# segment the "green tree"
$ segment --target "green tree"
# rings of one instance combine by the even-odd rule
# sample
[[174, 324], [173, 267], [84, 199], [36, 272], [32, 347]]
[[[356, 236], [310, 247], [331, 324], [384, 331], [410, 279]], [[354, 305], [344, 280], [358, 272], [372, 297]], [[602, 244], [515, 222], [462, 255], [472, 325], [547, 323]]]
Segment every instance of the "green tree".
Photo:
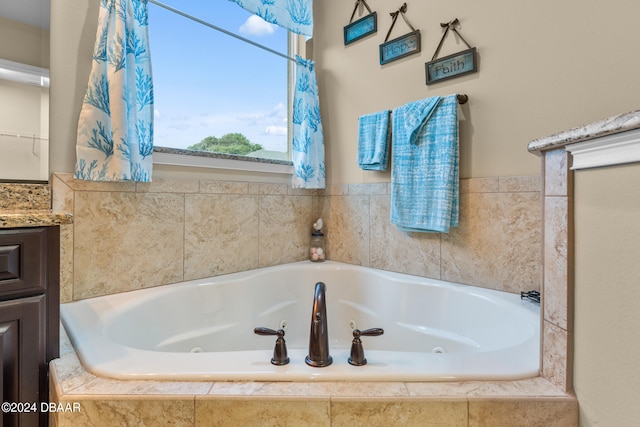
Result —
[[208, 136], [198, 143], [187, 147], [188, 149], [192, 150], [213, 152], [226, 154], [245, 155], [263, 148], [260, 144], [253, 144], [242, 133], [228, 133], [219, 138], [212, 136]]

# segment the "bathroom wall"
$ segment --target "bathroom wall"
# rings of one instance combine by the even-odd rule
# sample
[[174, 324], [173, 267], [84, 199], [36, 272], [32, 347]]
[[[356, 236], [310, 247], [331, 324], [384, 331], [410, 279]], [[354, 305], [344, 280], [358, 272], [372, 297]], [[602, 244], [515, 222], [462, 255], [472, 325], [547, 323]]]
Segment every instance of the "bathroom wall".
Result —
[[640, 410], [637, 403], [640, 374], [638, 359], [640, 352], [640, 338], [637, 327], [640, 323], [640, 311], [637, 307], [640, 300], [640, 224], [638, 220], [640, 209], [640, 164], [634, 164], [575, 171], [575, 279], [574, 390], [580, 402], [580, 425], [585, 427], [598, 426], [635, 426], [640, 418]]
[[[370, 7], [378, 12], [378, 33], [345, 47], [343, 43], [343, 28], [348, 22], [355, 3], [341, 0], [315, 1], [315, 32], [313, 50], [320, 88], [320, 100], [326, 139], [328, 182], [334, 184], [389, 182], [389, 173], [361, 172], [356, 163], [357, 116], [397, 106], [415, 99], [458, 92], [467, 93], [471, 99], [464, 109], [467, 120], [461, 123], [461, 177], [482, 177], [536, 175], [540, 172], [538, 158], [527, 153], [527, 143], [533, 139], [634, 109], [640, 84], [636, 70], [640, 69], [640, 56], [627, 53], [636, 51], [635, 41], [640, 39], [640, 28], [634, 18], [640, 14], [640, 3], [626, 0], [599, 1], [593, 0], [519, 2], [460, 0], [445, 2], [408, 1], [407, 19], [422, 32], [422, 53], [383, 66], [379, 66], [378, 45], [383, 42], [391, 21], [389, 13], [401, 5], [377, 0], [369, 0]], [[51, 171], [73, 172], [77, 121], [88, 78], [97, 23], [99, 0], [55, 0], [51, 5], [51, 94]], [[424, 63], [431, 59], [441, 36], [440, 23], [457, 17], [461, 23], [460, 32], [479, 52], [479, 72], [428, 87], [425, 83]], [[466, 48], [454, 35], [449, 35], [442, 49], [441, 56]], [[390, 37], [397, 37], [409, 31], [400, 17]], [[156, 178], [168, 177], [165, 170], [153, 170]]]
[[49, 68], [49, 51], [50, 39], [48, 30], [35, 27], [2, 17], [0, 17], [0, 40], [6, 41], [10, 39], [11, 43], [3, 42], [0, 46], [0, 58], [37, 67], [45, 68]]
[[98, 183], [74, 180], [71, 174], [53, 174], [53, 209], [74, 213], [74, 224], [61, 227], [61, 298], [63, 302], [148, 287], [297, 261], [306, 259], [308, 241], [314, 212], [319, 212], [319, 201], [314, 190], [294, 190], [283, 184], [266, 184], [235, 181], [175, 180], [157, 180], [152, 183]]
[[[49, 128], [49, 92], [46, 88], [4, 79], [0, 79], [0, 179], [11, 180], [48, 180], [49, 158], [48, 132]], [[0, 59], [48, 69], [49, 63], [49, 29], [43, 29], [5, 18], [0, 16], [0, 55]], [[29, 135], [43, 137], [35, 139], [26, 137]], [[15, 137], [16, 133], [23, 137]]]
[[[377, 50], [390, 25], [389, 3], [369, 0], [370, 7], [378, 11], [378, 34], [344, 47], [341, 32], [351, 13], [354, 2], [325, 0], [315, 2], [316, 35], [311, 45], [317, 65], [330, 186], [324, 196], [311, 196], [311, 219], [321, 212], [326, 218], [330, 257], [338, 260], [406, 272], [467, 281], [466, 271], [484, 287], [491, 279], [503, 284], [512, 279], [504, 276], [520, 260], [528, 265], [541, 254], [528, 249], [513, 259], [509, 252], [531, 241], [540, 248], [535, 192], [499, 187], [515, 177], [539, 175], [541, 160], [527, 152], [526, 145], [533, 139], [638, 108], [640, 56], [634, 54], [640, 30], [636, 22], [640, 3], [626, 0], [516, 2], [459, 0], [451, 2], [409, 1], [407, 18], [423, 35], [422, 53], [380, 67]], [[581, 425], [628, 425], [639, 418], [634, 400], [638, 379], [634, 356], [639, 350], [634, 327], [639, 321], [632, 305], [637, 298], [637, 223], [627, 214], [637, 212], [637, 172], [618, 168], [576, 173], [576, 201], [575, 391], [581, 403]], [[157, 179], [189, 174], [188, 190], [169, 190], [173, 183], [156, 182], [161, 191], [134, 185], [75, 183], [63, 174], [54, 179], [54, 203], [72, 208], [81, 231], [69, 226], [63, 230], [63, 301], [143, 285], [125, 280], [113, 266], [125, 264], [129, 270], [142, 267], [134, 259], [147, 254], [160, 255], [155, 239], [172, 248], [182, 257], [182, 274], [179, 260], [172, 261], [172, 270], [157, 277], [152, 270], [150, 285], [193, 275], [196, 269], [186, 268], [186, 224], [182, 236], [175, 230], [176, 241], [156, 234], [116, 235], [113, 224], [130, 226], [146, 222], [150, 234], [155, 232], [153, 224], [161, 224], [164, 208], [154, 203], [161, 198], [174, 201], [172, 221], [186, 220], [186, 206], [199, 198], [214, 200], [262, 198], [245, 177], [191, 172], [155, 169]], [[425, 97], [466, 92], [471, 100], [463, 109], [467, 119], [461, 123], [461, 174], [463, 181], [461, 227], [448, 236], [401, 234], [380, 220], [387, 206], [389, 173], [359, 171], [356, 161], [357, 116]], [[99, 0], [59, 0], [52, 3], [52, 47], [51, 170], [63, 173], [73, 171], [76, 125], [90, 67]], [[430, 59], [441, 36], [440, 23], [459, 17], [463, 36], [479, 50], [479, 72], [432, 86], [424, 84], [424, 63]], [[207, 192], [210, 179], [231, 180], [230, 188], [246, 185], [247, 193]], [[116, 239], [107, 257], [113, 264], [79, 254], [87, 250], [97, 258], [105, 256], [89, 244]], [[85, 262], [118, 283], [113, 289], [106, 281], [93, 291], [95, 273], [79, 270]], [[307, 217], [290, 223], [299, 244], [306, 240]], [[521, 289], [541, 273], [519, 264], [513, 276], [525, 277]], [[461, 41], [450, 34], [440, 56], [465, 48]], [[487, 177], [494, 191], [472, 190]], [[410, 31], [400, 19], [391, 37]], [[215, 241], [203, 240], [202, 251], [217, 251]], [[90, 231], [89, 221], [95, 217], [105, 226]], [[304, 258], [296, 249], [279, 260]], [[612, 198], [624, 207], [621, 211], [610, 208]], [[254, 266], [260, 265], [260, 251], [251, 257]], [[230, 218], [216, 217], [223, 230]], [[513, 231], [516, 240], [505, 238], [505, 229]], [[99, 204], [102, 196], [118, 203]], [[119, 245], [126, 243], [127, 252], [118, 253]], [[287, 251], [281, 243], [275, 253]], [[519, 222], [531, 226], [518, 229]]]
[[[388, 173], [360, 171], [356, 163], [357, 119], [360, 115], [394, 107], [429, 96], [462, 93], [469, 94], [469, 103], [463, 109], [467, 118], [460, 126], [460, 172], [462, 177], [518, 176], [539, 174], [539, 160], [526, 151], [530, 140], [637, 108], [637, 94], [640, 90], [637, 72], [640, 68], [640, 57], [630, 52], [636, 52], [640, 31], [636, 17], [640, 15], [640, 3], [626, 0], [599, 1], [586, 0], [519, 2], [462, 0], [437, 2], [414, 0], [407, 1], [407, 20], [423, 34], [421, 53], [381, 66], [379, 62], [378, 45], [383, 43], [392, 20], [389, 14], [404, 3], [373, 0], [367, 2], [378, 15], [378, 32], [345, 47], [343, 41], [343, 30], [353, 10], [354, 2], [339, 0], [316, 1], [313, 57], [316, 61], [323, 123], [327, 147], [327, 168], [330, 184], [390, 181]], [[459, 18], [459, 31], [468, 43], [479, 50], [479, 72], [428, 86], [425, 82], [424, 64], [432, 58], [442, 34], [440, 23]], [[445, 40], [439, 58], [467, 48], [463, 42], [450, 33]], [[399, 17], [389, 40], [412, 31]]]
[[501, 177], [462, 179], [460, 191], [460, 226], [451, 229], [450, 233], [404, 233], [390, 223], [390, 183], [332, 185], [324, 193], [322, 211], [327, 233], [327, 252], [329, 259], [354, 264], [519, 293], [524, 290], [539, 290], [541, 275], [541, 238], [540, 181], [538, 176], [521, 177]]
[[96, 183], [74, 180], [71, 174], [53, 174], [53, 209], [74, 213], [74, 223], [61, 228], [61, 274], [62, 302], [291, 262], [305, 260], [312, 223], [321, 215], [326, 225], [328, 257], [332, 260], [515, 292], [539, 289], [541, 269], [540, 264], [541, 230], [539, 177], [466, 179], [461, 182], [461, 226], [447, 235], [398, 232], [388, 221], [390, 198], [387, 184], [362, 184], [332, 187], [326, 191], [294, 190], [283, 184], [264, 184], [240, 181], [182, 180], [157, 180], [152, 183]]

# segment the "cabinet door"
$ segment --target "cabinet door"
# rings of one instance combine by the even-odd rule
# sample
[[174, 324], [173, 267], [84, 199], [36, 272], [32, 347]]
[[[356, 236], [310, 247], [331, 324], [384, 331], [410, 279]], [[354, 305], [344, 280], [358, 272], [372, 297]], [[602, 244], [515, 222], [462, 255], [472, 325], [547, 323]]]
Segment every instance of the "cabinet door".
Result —
[[1, 230], [0, 235], [0, 298], [7, 297], [14, 297], [45, 292], [46, 286], [46, 248], [47, 228], [34, 228], [32, 229], [19, 229]]
[[48, 396], [40, 396], [41, 386], [47, 382], [47, 365], [45, 360], [43, 324], [44, 324], [44, 295], [0, 302], [0, 359], [2, 366], [0, 377], [0, 402], [28, 403], [36, 406], [36, 412], [2, 412], [2, 426], [38, 426], [40, 416], [38, 412], [40, 408], [40, 401], [48, 401]]

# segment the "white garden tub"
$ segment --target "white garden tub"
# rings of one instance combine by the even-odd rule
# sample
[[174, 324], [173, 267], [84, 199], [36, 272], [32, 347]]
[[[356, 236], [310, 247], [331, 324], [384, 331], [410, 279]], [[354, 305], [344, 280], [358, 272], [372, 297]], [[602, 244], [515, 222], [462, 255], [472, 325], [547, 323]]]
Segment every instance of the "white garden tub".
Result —
[[[84, 367], [97, 375], [121, 379], [287, 381], [428, 381], [517, 379], [538, 376], [540, 360], [539, 307], [513, 294], [328, 261], [324, 263], [299, 262], [62, 304], [62, 321]], [[334, 362], [328, 367], [317, 368], [306, 365], [314, 289], [317, 282], [325, 282], [330, 354]], [[290, 363], [282, 366], [270, 364], [276, 337], [255, 335], [254, 328], [259, 326], [277, 329], [284, 326]], [[384, 328], [384, 335], [362, 338], [367, 365], [353, 366], [347, 363], [354, 329]]]

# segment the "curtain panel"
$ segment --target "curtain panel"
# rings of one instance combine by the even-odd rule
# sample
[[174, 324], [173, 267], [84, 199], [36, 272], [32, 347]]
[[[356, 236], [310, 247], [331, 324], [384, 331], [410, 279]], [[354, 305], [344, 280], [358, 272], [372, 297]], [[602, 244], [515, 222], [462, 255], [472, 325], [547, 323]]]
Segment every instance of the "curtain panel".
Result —
[[151, 182], [153, 141], [153, 87], [149, 49], [147, 0], [101, 0], [96, 41], [91, 72], [79, 119], [76, 149], [77, 156], [75, 178], [96, 181], [132, 181]]
[[[294, 174], [292, 178], [292, 187], [299, 188], [320, 189], [325, 188], [325, 172], [324, 143], [314, 62], [295, 55], [295, 81], [293, 114], [292, 157], [294, 169]], [[228, 0], [234, 2], [248, 11], [259, 16], [268, 22], [278, 25], [295, 33], [311, 37], [313, 32], [313, 0]]]
[[293, 116], [292, 157], [294, 168], [294, 174], [292, 180], [292, 187], [298, 188], [321, 189], [325, 188], [325, 168], [323, 131], [321, 122], [317, 83], [314, 69], [315, 65], [313, 61], [304, 59], [296, 55], [296, 63], [295, 72], [296, 76], [293, 105]]

